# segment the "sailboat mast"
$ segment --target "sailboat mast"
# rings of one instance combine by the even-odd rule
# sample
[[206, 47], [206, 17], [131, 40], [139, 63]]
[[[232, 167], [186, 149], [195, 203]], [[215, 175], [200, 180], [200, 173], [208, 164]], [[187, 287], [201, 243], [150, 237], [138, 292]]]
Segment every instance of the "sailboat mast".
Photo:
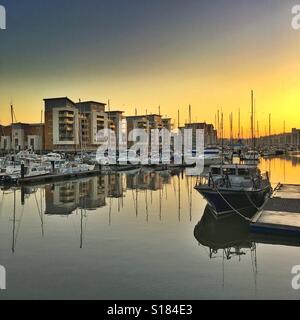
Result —
[[222, 111], [221, 118], [221, 136], [222, 152], [222, 166], [224, 163], [224, 116]]
[[271, 147], [271, 114], [269, 114], [269, 147]]
[[238, 139], [242, 138], [241, 137], [241, 118], [240, 109], [239, 107], [238, 122]]
[[254, 93], [252, 89], [251, 94], [251, 134], [252, 140], [253, 150], [255, 150], [255, 145], [254, 128]]

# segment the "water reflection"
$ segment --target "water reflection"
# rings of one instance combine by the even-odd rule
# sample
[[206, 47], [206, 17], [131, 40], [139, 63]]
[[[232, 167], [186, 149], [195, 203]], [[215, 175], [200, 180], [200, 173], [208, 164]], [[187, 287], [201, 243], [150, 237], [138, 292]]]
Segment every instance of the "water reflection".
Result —
[[[231, 260], [235, 256], [241, 257], [246, 255], [247, 252], [255, 252], [256, 256], [256, 248], [258, 244], [263, 244], [300, 247], [300, 241], [299, 237], [293, 236], [283, 236], [279, 234], [270, 234], [266, 235], [262, 234], [254, 234], [250, 232], [250, 222], [233, 213], [225, 217], [221, 218], [216, 217], [209, 205], [207, 205], [202, 218], [196, 226], [194, 232], [194, 236], [198, 243], [209, 249], [209, 258], [212, 259], [218, 257], [226, 257], [227, 260]], [[256, 213], [255, 209], [249, 210], [241, 212], [245, 217], [252, 218]]]
[[[234, 256], [241, 256], [245, 255], [244, 249], [255, 250], [255, 245], [251, 239], [249, 222], [241, 217], [233, 213], [232, 215], [219, 219], [215, 217], [210, 206], [207, 206], [201, 220], [195, 228], [194, 235], [198, 242], [209, 249], [209, 257], [212, 259], [219, 255], [219, 250], [223, 252], [228, 261]], [[243, 212], [244, 215], [249, 217], [254, 215], [255, 211], [249, 212]]]
[[[132, 173], [119, 173], [66, 182], [32, 187], [2, 189], [0, 196], [0, 237], [1, 263], [9, 268], [14, 278], [25, 272], [26, 278], [38, 283], [40, 292], [45, 292], [45, 297], [73, 298], [75, 293], [84, 294], [89, 298], [160, 298], [191, 299], [198, 298], [231, 297], [235, 289], [237, 295], [243, 294], [245, 298], [251, 298], [248, 281], [253, 281], [252, 272], [259, 281], [258, 292], [263, 290], [264, 278], [278, 289], [264, 292], [268, 298], [278, 291], [278, 296], [285, 284], [290, 284], [290, 265], [299, 263], [300, 239], [274, 236], [251, 235], [249, 222], [234, 214], [223, 219], [216, 219], [202, 197], [193, 189], [196, 183], [196, 178], [188, 177], [181, 171], [156, 172], [152, 171], [142, 171]], [[263, 159], [260, 165], [262, 169], [270, 171], [272, 182], [300, 183], [299, 164], [289, 158]], [[22, 281], [18, 278], [9, 297], [32, 298], [36, 294], [23, 286]], [[63, 282], [67, 273], [71, 288], [74, 281], [77, 287], [83, 287], [83, 291], [73, 290], [71, 295], [67, 286], [53, 287], [54, 272], [56, 279]], [[221, 261], [223, 265], [223, 285], [224, 291], [220, 290], [220, 273]], [[227, 293], [224, 283], [225, 274], [230, 287]], [[95, 279], [101, 274], [101, 284], [95, 285]], [[255, 212], [243, 212], [247, 217], [251, 217]], [[49, 277], [45, 277], [39, 271], [44, 269]], [[283, 279], [284, 284], [277, 284], [278, 279]], [[114, 283], [122, 283], [122, 287], [117, 287]], [[273, 274], [268, 272], [271, 265]], [[181, 273], [185, 277], [177, 277]], [[55, 267], [50, 265], [55, 261]]]
[[171, 185], [171, 180], [174, 175], [179, 176], [179, 172], [171, 174], [170, 172], [161, 174], [153, 172], [141, 172], [133, 175], [129, 175], [116, 173], [108, 175], [104, 175], [78, 180], [63, 182], [36, 187], [29, 187], [2, 189], [4, 197], [4, 191], [21, 191], [21, 202], [24, 206], [26, 199], [43, 189], [45, 201], [45, 215], [51, 215], [68, 216], [75, 213], [77, 209], [83, 209], [87, 211], [94, 211], [108, 205], [107, 199], [113, 198], [122, 200], [126, 192], [137, 191], [162, 191], [165, 185]]

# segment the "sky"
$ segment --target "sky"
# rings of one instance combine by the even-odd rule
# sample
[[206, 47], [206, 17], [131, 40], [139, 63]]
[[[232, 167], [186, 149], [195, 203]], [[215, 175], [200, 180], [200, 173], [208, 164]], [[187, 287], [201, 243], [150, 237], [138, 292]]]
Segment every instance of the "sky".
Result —
[[7, 30], [0, 30], [0, 124], [10, 123], [10, 102], [14, 105], [17, 121], [28, 122], [40, 122], [44, 98], [67, 96], [75, 101], [82, 100], [111, 101], [112, 109], [125, 111], [127, 115], [133, 115], [136, 108], [139, 114], [157, 113], [160, 105], [162, 115], [172, 117], [177, 124], [177, 110], [180, 109], [180, 125], [188, 120], [188, 107], [191, 103], [193, 121], [215, 123], [215, 116], [218, 109], [224, 111], [225, 131], [229, 132], [229, 114], [233, 112], [235, 134], [239, 107], [241, 111], [244, 136], [249, 133], [251, 104], [250, 91], [255, 90], [256, 117], [259, 122], [260, 133], [264, 134], [267, 129], [269, 113], [272, 113], [272, 133], [283, 132], [283, 122], [286, 121], [286, 131], [300, 125], [300, 32], [291, 27], [292, 7], [300, 2], [296, 0], [102, 0], [0, 0], [0, 5], [5, 5], [7, 17]]

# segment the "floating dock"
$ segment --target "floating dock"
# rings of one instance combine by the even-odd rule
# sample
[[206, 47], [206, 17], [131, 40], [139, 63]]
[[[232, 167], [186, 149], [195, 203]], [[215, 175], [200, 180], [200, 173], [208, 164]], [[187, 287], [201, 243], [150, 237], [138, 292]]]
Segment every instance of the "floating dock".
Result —
[[253, 219], [250, 226], [252, 233], [266, 234], [275, 234], [295, 236], [300, 236], [300, 185], [286, 185], [280, 184], [275, 190], [272, 196], [263, 208]]
[[19, 179], [18, 182], [21, 185], [32, 185], [40, 183], [50, 183], [63, 181], [72, 179], [76, 179], [93, 176], [100, 174], [102, 172], [99, 170], [95, 170], [91, 171], [81, 172], [76, 173], [64, 174], [52, 174], [40, 176], [32, 177], [26, 177], [22, 179]]

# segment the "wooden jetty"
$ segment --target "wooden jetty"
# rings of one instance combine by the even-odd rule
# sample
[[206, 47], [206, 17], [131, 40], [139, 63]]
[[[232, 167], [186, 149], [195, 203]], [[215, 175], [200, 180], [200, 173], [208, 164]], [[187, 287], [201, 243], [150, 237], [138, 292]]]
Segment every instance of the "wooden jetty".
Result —
[[291, 185], [279, 184], [271, 197], [261, 211], [258, 212], [251, 222], [250, 227], [252, 233], [267, 234], [277, 234], [295, 236], [300, 236], [300, 185]]

